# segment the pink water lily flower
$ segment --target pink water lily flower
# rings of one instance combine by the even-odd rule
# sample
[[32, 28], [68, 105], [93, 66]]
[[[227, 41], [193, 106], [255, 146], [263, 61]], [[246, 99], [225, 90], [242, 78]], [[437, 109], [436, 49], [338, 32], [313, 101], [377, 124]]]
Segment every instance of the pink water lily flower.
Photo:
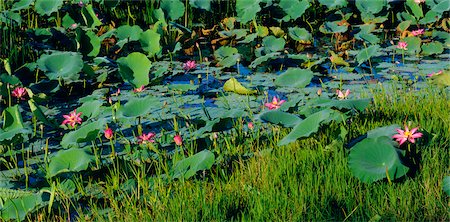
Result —
[[76, 124], [81, 124], [82, 122], [82, 118], [81, 120], [80, 116], [82, 113], [83, 112], [78, 113], [76, 112], [76, 108], [75, 110], [69, 113], [69, 115], [64, 115], [62, 116], [66, 119], [62, 122], [62, 126], [63, 125], [69, 124], [72, 128], [75, 127]]
[[141, 144], [152, 143], [156, 141], [152, 138], [154, 138], [156, 134], [152, 132], [150, 132], [146, 134], [144, 132], [142, 135], [138, 136], [138, 143]]
[[134, 89], [133, 92], [138, 93], [139, 93], [145, 90], [145, 86], [143, 84], [141, 87], [137, 88]]
[[408, 126], [405, 125], [405, 130], [400, 129], [396, 129], [396, 131], [399, 133], [391, 137], [393, 138], [401, 145], [408, 140], [409, 142], [414, 143], [415, 143], [415, 139], [418, 138], [422, 137], [423, 134], [419, 132], [415, 133], [418, 129], [418, 127], [414, 128], [410, 131], [409, 132]]
[[337, 89], [339, 90], [336, 90], [337, 95], [338, 99], [343, 100], [343, 99], [347, 99], [348, 95], [349, 97], [350, 91], [351, 90], [347, 89], [344, 94], [341, 90]]
[[104, 135], [106, 139], [112, 139], [113, 137], [113, 132], [111, 128], [106, 128], [104, 131]]
[[285, 100], [280, 100], [275, 96], [274, 96], [271, 103], [265, 103], [265, 107], [266, 107], [270, 110], [276, 109], [280, 108], [283, 103], [287, 101]]
[[196, 67], [196, 62], [194, 60], [191, 60], [187, 61], [187, 62], [183, 64], [183, 68], [185, 71], [189, 71], [195, 69]]
[[414, 1], [416, 4], [425, 3], [426, 0], [414, 0]]
[[25, 98], [24, 98], [27, 94], [27, 92], [25, 88], [21, 87], [16, 87], [18, 88], [15, 88], [11, 94], [14, 97], [21, 100], [25, 100]]
[[417, 29], [419, 30], [415, 30], [410, 33], [414, 36], [422, 35], [424, 33], [424, 29]]
[[253, 122], [249, 122], [247, 125], [247, 127], [251, 130], [255, 129], [254, 128], [254, 126]]
[[399, 44], [396, 46], [398, 49], [407, 50], [407, 45], [409, 45], [405, 42], [401, 41], [397, 43]]
[[174, 139], [175, 144], [179, 146], [181, 146], [183, 142], [183, 141], [182, 137], [178, 134], [176, 134], [173, 139]]
[[426, 75], [428, 76], [426, 77], [430, 77], [439, 75], [443, 73], [443, 72], [441, 69], [440, 71], [431, 73]]

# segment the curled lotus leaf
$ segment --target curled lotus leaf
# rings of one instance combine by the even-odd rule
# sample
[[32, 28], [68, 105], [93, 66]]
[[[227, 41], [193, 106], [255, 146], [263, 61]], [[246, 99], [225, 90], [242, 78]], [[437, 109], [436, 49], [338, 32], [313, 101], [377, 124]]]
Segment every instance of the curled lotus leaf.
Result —
[[79, 73], [82, 69], [84, 65], [81, 54], [73, 52], [55, 52], [51, 54], [45, 54], [40, 57], [37, 61], [38, 68], [42, 70], [47, 77], [51, 80], [57, 80], [61, 79], [68, 83], [79, 80]]

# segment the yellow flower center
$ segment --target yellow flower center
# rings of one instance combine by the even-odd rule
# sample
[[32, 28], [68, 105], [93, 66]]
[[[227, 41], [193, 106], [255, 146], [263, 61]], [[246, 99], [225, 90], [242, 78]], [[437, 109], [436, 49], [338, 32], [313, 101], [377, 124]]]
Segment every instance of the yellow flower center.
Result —
[[412, 136], [412, 133], [410, 131], [406, 131], [405, 133], [404, 131], [404, 136], [408, 137]]

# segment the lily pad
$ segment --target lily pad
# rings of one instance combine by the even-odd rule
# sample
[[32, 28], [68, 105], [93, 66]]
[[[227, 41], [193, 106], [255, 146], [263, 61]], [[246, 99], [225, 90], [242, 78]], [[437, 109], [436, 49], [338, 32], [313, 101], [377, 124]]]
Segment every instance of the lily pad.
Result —
[[93, 122], [83, 125], [79, 128], [64, 135], [60, 143], [61, 146], [65, 148], [72, 148], [70, 147], [78, 148], [80, 143], [84, 143], [92, 141], [96, 139], [98, 135], [99, 132], [103, 129], [105, 125], [105, 121], [103, 120], [98, 120], [100, 121]]
[[254, 94], [258, 91], [254, 90], [251, 90], [246, 88], [239, 82], [234, 78], [233, 77], [226, 81], [223, 87], [224, 91], [231, 92], [235, 92], [235, 93], [247, 95], [248, 94]]
[[52, 13], [58, 11], [62, 6], [64, 1], [62, 0], [54, 0], [50, 1], [46, 0], [36, 0], [35, 3], [34, 2], [36, 12], [41, 15], [46, 15], [50, 16], [51, 14]]
[[160, 5], [160, 7], [171, 20], [176, 20], [184, 15], [185, 7], [183, 3], [179, 0], [161, 0]]
[[57, 80], [61, 79], [68, 83], [79, 80], [79, 73], [82, 69], [84, 64], [82, 59], [82, 55], [78, 53], [70, 52], [55, 52], [49, 55], [47, 54], [42, 55], [37, 61], [38, 68], [41, 69], [50, 80]]
[[130, 83], [134, 88], [138, 88], [149, 84], [149, 74], [151, 66], [151, 61], [143, 54], [138, 52], [134, 52], [125, 57], [123, 57], [117, 60], [119, 67], [119, 72], [124, 80]]
[[350, 151], [348, 164], [351, 171], [355, 177], [359, 178], [362, 182], [371, 183], [384, 178], [388, 175], [391, 180], [399, 178], [403, 176], [408, 172], [409, 168], [402, 164], [398, 151], [395, 148], [391, 142], [393, 140], [389, 137], [381, 136], [383, 137], [371, 138], [367, 138], [355, 145]]
[[150, 29], [142, 33], [141, 34], [139, 40], [141, 44], [143, 50], [148, 53], [149, 56], [152, 56], [156, 54], [161, 50], [160, 39], [160, 34], [159, 34], [154, 31]]
[[307, 86], [311, 81], [314, 75], [314, 74], [311, 70], [307, 69], [295, 68], [289, 68], [289, 69], [279, 76], [274, 82], [276, 86], [283, 86], [288, 87], [303, 88]]
[[241, 23], [246, 23], [252, 20], [256, 17], [256, 15], [261, 9], [260, 5], [261, 0], [236, 0], [236, 10], [238, 18]]
[[120, 114], [121, 114], [126, 117], [134, 117], [143, 116], [149, 113], [152, 108], [156, 107], [160, 108], [161, 104], [161, 103], [158, 98], [151, 96], [147, 96], [143, 98], [134, 98], [129, 100], [126, 104], [121, 106], [119, 110]]
[[54, 156], [50, 158], [50, 161], [47, 173], [47, 178], [50, 178], [62, 173], [71, 172], [77, 172], [82, 171], [88, 169], [90, 163], [94, 161], [95, 159], [94, 155], [90, 154], [89, 148], [80, 149], [78, 148], [73, 148], [71, 149], [58, 151]]
[[312, 37], [310, 33], [304, 28], [295, 27], [291, 27], [287, 30], [289, 31], [289, 36], [293, 39], [297, 41], [307, 41], [311, 39]]
[[171, 169], [171, 174], [172, 178], [178, 178], [187, 179], [195, 175], [198, 171], [210, 169], [214, 163], [215, 159], [215, 158], [214, 154], [210, 151], [208, 150], [204, 150], [194, 155], [181, 160], [177, 162], [176, 161], [172, 170]]
[[289, 113], [277, 110], [271, 110], [261, 114], [259, 118], [264, 121], [272, 123], [281, 125], [285, 127], [293, 127], [295, 126], [302, 121], [302, 119], [296, 115]]
[[284, 49], [285, 44], [285, 40], [282, 38], [277, 38], [274, 36], [266, 36], [268, 37], [263, 38], [262, 43], [263, 41], [264, 49], [265, 53], [270, 53], [274, 52], [281, 51]]

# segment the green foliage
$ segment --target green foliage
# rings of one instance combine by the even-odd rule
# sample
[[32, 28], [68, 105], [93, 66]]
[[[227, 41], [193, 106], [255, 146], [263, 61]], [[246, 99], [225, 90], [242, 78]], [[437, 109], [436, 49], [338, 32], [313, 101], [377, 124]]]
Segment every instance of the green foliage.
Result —
[[102, 23], [98, 18], [95, 13], [92, 5], [87, 5], [87, 6], [82, 8], [82, 10], [81, 10], [84, 21], [87, 27], [92, 28], [102, 25]]
[[358, 60], [358, 65], [360, 65], [371, 58], [377, 55], [379, 55], [380, 46], [378, 45], [373, 45], [359, 51], [356, 57], [357, 62]]
[[142, 33], [141, 34], [139, 40], [141, 44], [143, 50], [147, 52], [149, 56], [152, 56], [156, 54], [161, 50], [160, 39], [160, 34], [159, 34], [154, 31], [150, 29]]
[[50, 158], [50, 162], [48, 168], [47, 174], [47, 178], [51, 178], [58, 175], [62, 173], [73, 172], [79, 172], [88, 169], [89, 165], [95, 160], [95, 157], [90, 153], [89, 148], [82, 149], [78, 148], [70, 148], [72, 149], [58, 151], [54, 156]]
[[348, 3], [347, 0], [319, 0], [320, 4], [327, 6], [328, 9], [330, 10], [339, 8], [347, 6]]
[[77, 41], [80, 46], [79, 50], [83, 55], [91, 57], [94, 57], [98, 55], [100, 51], [101, 42], [100, 37], [97, 36], [94, 32], [90, 31], [85, 31], [79, 28], [77, 28]]
[[425, 55], [441, 54], [444, 50], [442, 43], [435, 41], [434, 42], [426, 43], [425, 43], [421, 46], [422, 50], [422, 53]]
[[79, 73], [83, 67], [83, 62], [81, 54], [72, 52], [67, 52], [57, 51], [50, 54], [44, 54], [36, 61], [37, 65], [40, 70], [44, 71], [45, 75], [51, 80], [64, 80], [65, 83], [70, 83], [79, 80]]
[[246, 95], [250, 94], [254, 94], [258, 91], [248, 89], [245, 87], [239, 82], [234, 78], [233, 77], [226, 81], [223, 87], [224, 91], [229, 92], [234, 92], [238, 94], [242, 94]]
[[0, 207], [1, 212], [0, 217], [1, 219], [7, 221], [12, 220], [16, 220], [21, 221], [25, 219], [26, 215], [34, 210], [42, 203], [43, 203], [42, 194], [38, 193], [26, 195], [11, 199], [7, 199], [2, 207]]
[[267, 54], [274, 52], [281, 51], [284, 49], [285, 44], [285, 40], [282, 38], [277, 38], [274, 36], [268, 36], [264, 38], [263, 38], [262, 42], [264, 46], [264, 52]]
[[450, 196], [450, 176], [445, 176], [444, 178], [443, 185], [443, 189], [445, 193]]
[[129, 83], [135, 88], [138, 88], [149, 84], [149, 74], [151, 66], [151, 62], [144, 54], [137, 52], [133, 52], [126, 57], [122, 57], [117, 60], [119, 67], [119, 72], [123, 79]]
[[174, 163], [173, 169], [171, 171], [171, 177], [175, 179], [188, 179], [196, 174], [198, 171], [210, 169], [214, 163], [215, 159], [214, 155], [211, 151], [207, 150], [202, 151], [197, 153], [189, 157], [183, 159]]
[[236, 10], [239, 21], [243, 23], [246, 23], [255, 19], [256, 15], [261, 9], [260, 5], [261, 0], [236, 0]]
[[288, 87], [303, 88], [307, 86], [311, 81], [314, 75], [314, 74], [311, 70], [307, 69], [293, 68], [289, 68], [289, 69], [279, 76], [274, 82], [276, 86], [283, 86]]
[[311, 39], [312, 37], [310, 33], [304, 28], [295, 27], [291, 27], [287, 30], [289, 30], [289, 36], [293, 39], [297, 41], [307, 41]]
[[189, 3], [191, 6], [192, 7], [206, 10], [207, 11], [211, 11], [211, 0], [189, 0]]
[[421, 39], [417, 37], [413, 37], [411, 36], [403, 39], [408, 45], [407, 44], [407, 48], [406, 52], [409, 54], [411, 54], [415, 55], [420, 53], [421, 49]]
[[183, 3], [179, 0], [161, 0], [160, 5], [160, 7], [165, 13], [170, 20], [176, 20], [183, 16], [185, 9], [185, 7]]
[[60, 143], [61, 146], [65, 148], [79, 148], [82, 143], [87, 143], [93, 141], [97, 138], [99, 132], [104, 128], [105, 122], [104, 120], [98, 120], [98, 121], [85, 124], [81, 126], [77, 129], [69, 132], [64, 135]]
[[388, 137], [382, 136], [383, 137], [372, 138], [368, 138], [356, 144], [351, 150], [349, 156], [349, 167], [354, 176], [359, 178], [362, 182], [371, 183], [386, 178], [388, 174], [391, 181], [403, 176], [408, 172], [409, 168], [401, 163], [400, 154], [392, 144], [392, 139]]
[[283, 11], [291, 18], [289, 19], [294, 19], [294, 20], [302, 16], [309, 7], [310, 7], [309, 2], [308, 0], [280, 0], [279, 6], [283, 9]]
[[217, 60], [219, 60], [218, 64], [223, 67], [226, 68], [226, 67], [230, 67], [236, 64], [238, 59], [240, 58], [240, 54], [239, 54], [237, 49], [233, 47], [227, 46], [223, 46], [221, 47], [215, 51], [214, 50], [214, 55]]
[[64, 2], [62, 1], [64, 0], [54, 0], [50, 1], [46, 0], [36, 0], [34, 4], [36, 12], [41, 15], [45, 15], [50, 16], [51, 14], [52, 13], [58, 11], [62, 6]]
[[136, 117], [143, 116], [149, 113], [151, 109], [160, 108], [161, 104], [158, 98], [150, 95], [142, 98], [133, 98], [129, 100], [126, 104], [121, 106], [119, 110], [119, 113], [125, 117]]
[[282, 126], [285, 127], [293, 127], [295, 126], [302, 121], [302, 119], [296, 115], [289, 113], [277, 110], [271, 110], [266, 112], [265, 112], [259, 116], [260, 119], [264, 121], [269, 122], [273, 124], [277, 124]]

